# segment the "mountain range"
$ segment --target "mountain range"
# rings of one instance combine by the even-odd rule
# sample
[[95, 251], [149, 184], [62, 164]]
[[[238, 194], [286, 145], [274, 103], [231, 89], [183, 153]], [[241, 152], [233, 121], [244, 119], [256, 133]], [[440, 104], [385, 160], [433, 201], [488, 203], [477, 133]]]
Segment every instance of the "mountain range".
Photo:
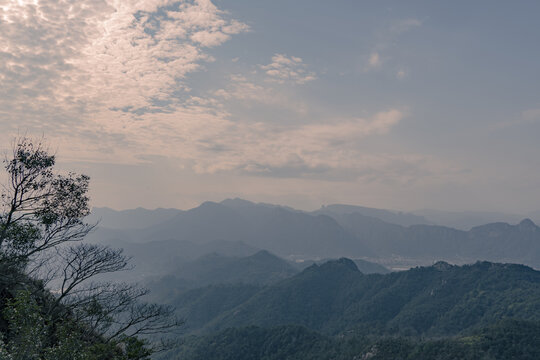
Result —
[[[330, 205], [313, 212], [304, 212], [285, 207], [267, 204], [257, 204], [239, 199], [229, 199], [220, 203], [206, 202], [196, 208], [187, 211], [158, 209], [147, 223], [141, 221], [142, 228], [133, 228], [134, 220], [128, 220], [131, 213], [124, 212], [116, 217], [123, 219], [114, 229], [101, 227], [90, 237], [91, 241], [105, 242], [117, 247], [130, 247], [125, 244], [149, 244], [145, 246], [166, 249], [164, 265], [170, 257], [182, 257], [185, 250], [173, 248], [178, 244], [193, 244], [204, 247], [212, 253], [212, 244], [238, 244], [256, 250], [266, 250], [291, 260], [319, 260], [323, 258], [354, 257], [382, 263], [391, 267], [425, 265], [441, 260], [457, 263], [469, 263], [479, 260], [519, 263], [540, 268], [540, 229], [528, 218], [515, 225], [500, 222], [477, 226], [467, 231], [443, 226], [426, 224], [430, 221], [415, 215], [360, 207], [340, 205]], [[132, 212], [139, 214], [134, 219], [149, 211], [139, 209]], [[140, 252], [143, 257], [155, 250]], [[416, 221], [424, 222], [420, 224], [405, 225]], [[94, 216], [99, 216], [99, 209]], [[149, 262], [141, 259], [144, 264]]]
[[181, 294], [170, 301], [187, 320], [188, 331], [200, 333], [210, 333], [233, 327], [252, 326], [271, 327], [292, 324], [300, 325], [327, 334], [350, 333], [370, 335], [451, 336], [481, 326], [485, 326], [506, 318], [536, 321], [540, 320], [540, 272], [521, 265], [481, 262], [471, 265], [457, 266], [442, 262], [426, 267], [418, 267], [407, 271], [368, 275], [362, 274], [351, 260], [344, 258], [319, 265], [313, 265], [296, 275], [268, 286], [258, 288], [252, 285], [214, 285], [193, 290]]
[[[245, 285], [260, 287], [271, 285], [300, 273], [304, 269], [315, 264], [322, 264], [329, 260], [294, 262], [285, 260], [265, 250], [261, 250], [249, 256], [228, 256], [214, 252], [202, 256], [193, 260], [178, 260], [166, 270], [152, 272], [152, 276], [141, 276], [139, 271], [133, 271], [140, 279], [147, 279], [147, 285], [151, 290], [151, 297], [153, 301], [160, 302], [192, 289], [205, 287], [210, 285], [239, 286]], [[360, 259], [352, 260], [360, 271], [365, 274], [377, 273], [382, 274], [391, 273], [388, 269], [381, 265]]]
[[[540, 323], [540, 272], [522, 264], [540, 268], [540, 229], [532, 220], [519, 218], [512, 224], [501, 221], [477, 225], [475, 221], [485, 215], [468, 218], [472, 228], [444, 226], [429, 213], [408, 213], [346, 205], [327, 205], [312, 213], [270, 204], [258, 204], [239, 199], [229, 199], [219, 203], [208, 202], [188, 211], [171, 209], [115, 211], [98, 208], [93, 217], [108, 216], [89, 239], [121, 248], [135, 261], [136, 269], [121, 280], [143, 280], [152, 291], [150, 300], [174, 306], [186, 321], [183, 331], [190, 335], [182, 340], [182, 348], [164, 353], [162, 359], [252, 359], [311, 358], [315, 359], [458, 358], [514, 358], [535, 359], [540, 349], [529, 344], [538, 339], [537, 330]], [[396, 268], [403, 267], [403, 271], [392, 272], [380, 264]], [[440, 218], [452, 219], [452, 214], [439, 213]]]

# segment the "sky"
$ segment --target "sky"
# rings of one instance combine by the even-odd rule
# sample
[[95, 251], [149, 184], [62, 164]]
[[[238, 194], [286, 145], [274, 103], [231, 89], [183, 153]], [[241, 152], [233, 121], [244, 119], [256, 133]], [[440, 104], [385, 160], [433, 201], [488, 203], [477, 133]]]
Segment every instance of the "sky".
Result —
[[431, 208], [447, 210], [485, 210], [523, 213], [540, 209], [540, 26], [538, 1], [436, 1], [204, 0], [182, 1], [156, 0], [0, 0], [0, 149], [7, 151], [16, 136], [44, 137], [57, 156], [60, 170], [90, 174], [92, 204], [116, 209], [170, 207], [186, 209], [208, 200], [217, 201], [233, 197], [287, 205], [308, 210], [324, 204], [341, 203], [404, 210]]

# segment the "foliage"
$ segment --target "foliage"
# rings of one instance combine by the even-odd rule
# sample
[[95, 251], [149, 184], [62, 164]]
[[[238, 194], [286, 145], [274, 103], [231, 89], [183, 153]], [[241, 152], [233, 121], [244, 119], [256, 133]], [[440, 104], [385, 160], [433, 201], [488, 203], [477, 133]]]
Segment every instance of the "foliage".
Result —
[[89, 214], [89, 199], [86, 194], [88, 190], [89, 176], [73, 174], [63, 175], [54, 172], [55, 156], [49, 154], [46, 148], [39, 142], [34, 142], [27, 138], [22, 138], [14, 145], [12, 158], [4, 160], [8, 181], [4, 188], [1, 196], [0, 229], [0, 255], [3, 261], [16, 261], [25, 265], [32, 257], [66, 242], [82, 240], [87, 233], [91, 230], [92, 226], [84, 223], [83, 218]]
[[[298, 275], [257, 291], [240, 304], [216, 314], [197, 333], [202, 335], [188, 337], [180, 349], [164, 354], [159, 360], [238, 359], [374, 359], [540, 359], [540, 272], [524, 266], [483, 262], [460, 267], [442, 263], [386, 275], [364, 275], [358, 272], [349, 260], [342, 259], [318, 266], [314, 265]], [[231, 286], [224, 289], [214, 286], [188, 292], [177, 298], [176, 303], [182, 309], [196, 309], [197, 301], [212, 305], [219, 298], [241, 299], [244, 289]], [[188, 322], [193, 313], [187, 313]], [[195, 315], [203, 313], [203, 307]]]
[[151, 353], [150, 346], [138, 337], [172, 329], [180, 324], [171, 307], [145, 303], [140, 300], [148, 291], [135, 285], [94, 282], [99, 275], [128, 269], [128, 259], [120, 250], [80, 242], [94, 228], [83, 220], [89, 213], [88, 176], [71, 173], [63, 175], [54, 171], [55, 159], [42, 144], [23, 137], [14, 144], [12, 157], [4, 161], [8, 179], [2, 190], [0, 206], [0, 333], [4, 334], [0, 348], [0, 356], [10, 360], [95, 359], [147, 359]]
[[540, 322], [514, 321], [499, 322], [491, 326], [476, 330], [468, 336], [452, 337], [437, 340], [402, 337], [378, 337], [353, 335], [325, 336], [299, 326], [285, 326], [270, 328], [249, 327], [228, 329], [218, 333], [201, 337], [193, 336], [187, 339], [181, 348], [161, 356], [158, 360], [233, 360], [253, 359], [268, 360], [291, 360], [295, 359], [330, 360], [349, 360], [353, 359], [390, 360], [398, 359], [409, 360], [421, 360], [488, 359], [492, 360], [515, 359], [531, 360], [540, 358]]
[[234, 308], [247, 300], [261, 289], [258, 286], [246, 284], [220, 284], [187, 291], [174, 299], [173, 305], [177, 310], [180, 316], [186, 319], [185, 331], [198, 329], [205, 324], [221, 314]]
[[47, 333], [45, 324], [45, 320], [36, 301], [28, 291], [19, 291], [15, 298], [8, 300], [7, 305], [4, 309], [4, 317], [7, 321], [9, 325], [8, 329], [9, 339], [8, 348], [11, 355], [14, 360], [36, 360], [40, 358], [41, 351], [46, 341]]
[[[443, 263], [385, 275], [362, 275], [350, 260], [343, 259], [312, 267], [299, 274], [274, 285], [263, 288], [230, 309], [223, 308], [204, 323], [199, 323], [197, 331], [213, 332], [227, 328], [252, 325], [268, 327], [292, 324], [302, 325], [327, 334], [335, 334], [346, 331], [362, 334], [421, 336], [441, 336], [456, 335], [468, 329], [488, 325], [505, 318], [540, 320], [540, 272], [521, 265], [499, 264], [484, 262], [459, 267]], [[213, 313], [190, 303], [188, 297], [203, 290], [194, 290], [177, 297], [173, 302], [188, 319], [194, 315], [198, 320], [204, 319], [203, 315]], [[222, 293], [215, 286], [204, 291], [204, 301], [209, 304], [219, 300]], [[231, 289], [226, 298], [241, 299], [243, 289]]]

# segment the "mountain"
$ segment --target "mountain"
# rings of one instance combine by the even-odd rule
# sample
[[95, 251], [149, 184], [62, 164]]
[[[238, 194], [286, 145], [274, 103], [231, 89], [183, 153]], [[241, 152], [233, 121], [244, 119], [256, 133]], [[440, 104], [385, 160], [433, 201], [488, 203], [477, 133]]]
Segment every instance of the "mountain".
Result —
[[146, 242], [158, 239], [169, 239], [184, 240], [202, 243], [218, 240], [241, 241], [251, 246], [261, 248], [283, 256], [289, 256], [296, 253], [305, 257], [314, 256], [337, 256], [352, 251], [360, 256], [373, 255], [356, 238], [346, 231], [331, 217], [324, 215], [313, 215], [277, 206], [260, 205], [251, 203], [244, 206], [227, 206], [230, 202], [221, 203], [205, 202], [201, 206], [179, 214], [173, 218], [163, 223], [142, 230], [132, 235], [140, 242]]
[[420, 216], [412, 213], [380, 209], [349, 205], [337, 204], [327, 205], [316, 211], [313, 213], [320, 214], [325, 214], [333, 217], [352, 214], [357, 214], [381, 220], [387, 223], [407, 226], [421, 224], [434, 224], [427, 220], [424, 216]]
[[528, 215], [529, 218], [536, 223], [540, 223], [540, 210], [538, 211], [530, 212]]
[[[149, 243], [159, 241], [155, 246], [163, 246], [163, 241], [197, 244], [201, 246], [218, 242], [235, 243], [241, 242], [254, 249], [264, 249], [287, 259], [302, 260], [347, 257], [375, 261], [393, 268], [407, 268], [417, 265], [428, 265], [437, 259], [460, 264], [473, 262], [479, 260], [520, 263], [540, 268], [540, 230], [530, 219], [515, 225], [504, 223], [494, 223], [478, 226], [466, 231], [444, 226], [420, 224], [407, 226], [390, 223], [377, 218], [359, 213], [363, 209], [373, 215], [381, 214], [390, 216], [388, 211], [343, 205], [330, 205], [315, 213], [308, 213], [276, 205], [254, 203], [239, 199], [229, 199], [219, 203], [207, 202], [196, 208], [186, 211], [180, 211], [166, 221], [140, 229], [114, 229], [100, 228], [89, 236], [89, 241], [111, 243]], [[177, 250], [173, 249], [164, 254], [165, 260], [181, 256]], [[407, 214], [394, 214], [403, 221], [415, 218]], [[145, 252], [139, 251], [143, 258], [136, 260], [144, 263]]]
[[246, 301], [262, 289], [261, 287], [253, 284], [218, 284], [189, 290], [181, 293], [174, 297], [169, 303], [177, 309], [177, 314], [185, 320], [185, 325], [183, 330], [187, 332], [195, 333], [199, 330], [206, 324], [222, 314], [233, 309]]
[[243, 257], [255, 254], [258, 250], [239, 241], [234, 241], [218, 240], [200, 244], [188, 241], [166, 240], [142, 243], [135, 243], [115, 239], [102, 242], [114, 248], [121, 248], [127, 256], [131, 257], [133, 270], [114, 274], [114, 280], [131, 281], [137, 281], [146, 280], [171, 274], [183, 264], [191, 263], [202, 256], [209, 254], [225, 257]]
[[[171, 271], [171, 266], [165, 271], [166, 275], [160, 277], [154, 276], [147, 286], [151, 291], [150, 299], [155, 302], [163, 303], [188, 291], [214, 284], [218, 290], [227, 285], [246, 285], [261, 286], [270, 285], [292, 276], [316, 262], [308, 261], [301, 263], [293, 263], [280, 258], [264, 250], [262, 250], [252, 255], [243, 257], [231, 256], [226, 256], [216, 253], [209, 253], [194, 260], [180, 262]], [[389, 273], [390, 271], [381, 265], [358, 259], [353, 261], [363, 273]], [[206, 289], [213, 289], [211, 286]], [[144, 275], [139, 277], [144, 279]]]
[[215, 284], [224, 284], [241, 283], [261, 285], [271, 284], [294, 275], [299, 272], [290, 263], [264, 250], [262, 250], [254, 254], [246, 257], [228, 257], [217, 254], [208, 254], [194, 261], [181, 265], [171, 273], [177, 277], [192, 281], [200, 286]]
[[353, 234], [361, 242], [381, 258], [388, 258], [399, 256], [425, 262], [439, 259], [459, 263], [466, 263], [481, 260], [520, 263], [540, 268], [540, 229], [530, 219], [526, 219], [515, 225], [504, 223], [494, 223], [475, 227], [467, 231], [442, 226], [428, 225], [413, 225], [408, 227], [387, 223], [379, 219], [355, 213], [332, 214], [337, 222], [347, 231]]
[[[228, 328], [253, 325], [267, 327], [296, 324], [328, 334], [334, 334], [351, 331], [358, 334], [392, 334], [434, 336], [446, 336], [453, 335], [506, 318], [540, 321], [540, 272], [521, 265], [480, 262], [473, 265], [457, 266], [442, 262], [430, 266], [382, 275], [378, 274], [366, 275], [360, 273], [352, 260], [341, 259], [318, 265], [313, 265], [297, 275], [261, 289], [242, 303], [216, 316], [198, 329], [208, 333]], [[186, 300], [181, 296], [172, 302], [181, 305]]]
[[[424, 209], [412, 212], [427, 219], [432, 223], [442, 226], [450, 227], [462, 230], [469, 230], [474, 227], [489, 223], [501, 222], [516, 223], [525, 217], [525, 215], [501, 213], [502, 212], [470, 211], [445, 211], [429, 209]], [[536, 217], [532, 214], [529, 215], [540, 222], [540, 216]]]
[[462, 252], [478, 257], [483, 256], [486, 258], [497, 258], [503, 261], [516, 261], [516, 259], [520, 259], [522, 263], [536, 265], [540, 264], [540, 253], [538, 249], [540, 245], [540, 228], [533, 223], [530, 219], [525, 219], [516, 225], [510, 225], [506, 223], [497, 223], [489, 224], [472, 228], [468, 233], [468, 238]]
[[227, 285], [239, 285], [262, 286], [272, 284], [296, 274], [300, 271], [288, 262], [264, 250], [262, 250], [252, 255], [243, 257], [222, 255], [217, 253], [209, 253], [194, 260], [181, 262], [163, 272], [166, 276], [156, 277], [146, 285], [151, 291], [149, 298], [155, 302], [165, 303], [170, 299], [192, 289], [204, 287], [208, 285], [216, 285], [220, 289]]
[[[360, 272], [364, 274], [386, 274], [392, 271], [380, 264], [368, 261], [361, 259], [351, 259], [355, 264]], [[307, 260], [300, 262], [293, 263], [297, 268], [303, 270], [314, 264], [320, 265], [329, 261], [335, 260], [337, 259], [323, 259], [321, 260]]]
[[364, 274], [386, 274], [391, 272], [392, 271], [382, 265], [372, 262], [361, 259], [352, 259], [356, 266], [357, 266], [358, 270]]

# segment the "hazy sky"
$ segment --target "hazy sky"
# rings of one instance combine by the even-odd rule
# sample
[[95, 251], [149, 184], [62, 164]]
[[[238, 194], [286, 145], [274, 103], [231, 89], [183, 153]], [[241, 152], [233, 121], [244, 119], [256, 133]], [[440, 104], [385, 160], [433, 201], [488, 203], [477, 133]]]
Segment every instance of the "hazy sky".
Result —
[[347, 203], [407, 210], [423, 208], [492, 210], [522, 212], [540, 209], [540, 44], [540, 1], [421, 1], [215, 0], [185, 1], [149, 0], [0, 0], [0, 147], [5, 149], [16, 134], [43, 135], [58, 153], [60, 167], [91, 175], [93, 204], [121, 209], [140, 206], [189, 208], [203, 201], [238, 197], [311, 209], [327, 203]]

